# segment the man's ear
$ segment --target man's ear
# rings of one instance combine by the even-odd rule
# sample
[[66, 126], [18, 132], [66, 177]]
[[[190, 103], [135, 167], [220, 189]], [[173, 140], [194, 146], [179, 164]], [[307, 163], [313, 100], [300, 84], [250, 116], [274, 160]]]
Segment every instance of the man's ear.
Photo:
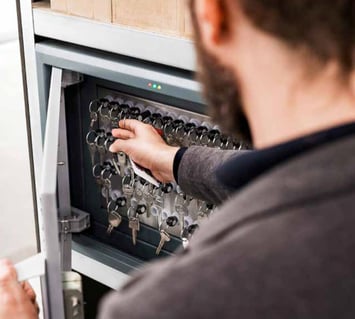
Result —
[[226, 34], [227, 30], [226, 25], [227, 27], [227, 16], [225, 0], [195, 0], [195, 6], [196, 14], [199, 25], [200, 31], [200, 35], [205, 45], [213, 45], [220, 44]]

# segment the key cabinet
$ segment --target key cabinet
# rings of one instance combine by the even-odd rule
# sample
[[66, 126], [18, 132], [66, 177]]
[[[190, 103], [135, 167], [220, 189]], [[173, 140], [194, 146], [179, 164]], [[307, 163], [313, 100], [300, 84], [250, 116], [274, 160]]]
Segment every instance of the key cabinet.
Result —
[[[59, 319], [68, 318], [85, 318], [81, 311], [74, 316], [76, 304], [85, 302], [86, 318], [94, 318], [97, 301], [106, 290], [119, 288], [127, 279], [132, 271], [139, 269], [145, 262], [173, 254], [176, 249], [182, 249], [181, 229], [174, 229], [177, 217], [167, 214], [169, 218], [170, 241], [165, 244], [157, 257], [156, 250], [160, 240], [159, 222], [151, 216], [142, 214], [137, 243], [133, 246], [129, 210], [131, 206], [138, 209], [139, 203], [133, 205], [132, 198], [128, 198], [132, 205], [122, 205], [120, 225], [108, 233], [108, 197], [116, 205], [120, 196], [126, 195], [122, 189], [125, 177], [131, 173], [127, 157], [123, 172], [115, 172], [110, 153], [106, 150], [102, 156], [95, 152], [93, 164], [88, 137], [89, 132], [104, 136], [103, 149], [114, 121], [104, 124], [99, 122], [119, 109], [120, 116], [137, 117], [154, 125], [161, 120], [160, 128], [164, 130], [170, 122], [176, 124], [173, 128], [176, 132], [187, 123], [192, 127], [203, 127], [199, 141], [206, 137], [206, 145], [217, 138], [222, 138], [206, 116], [206, 108], [200, 93], [200, 85], [194, 80], [195, 56], [192, 42], [187, 39], [138, 30], [50, 11], [49, 2], [24, 0], [17, 0], [29, 140], [30, 144], [34, 199], [39, 221], [40, 250], [45, 258], [46, 272], [42, 279], [45, 318]], [[66, 280], [61, 279], [63, 274], [71, 271], [81, 274], [83, 279], [83, 298], [66, 292]], [[217, 141], [234, 148], [243, 147], [235, 141], [228, 141], [225, 136], [225, 141]], [[195, 222], [186, 217], [185, 224], [177, 223], [193, 231]], [[89, 108], [96, 103], [100, 108], [93, 119]], [[168, 195], [168, 211], [174, 211], [170, 204], [177, 198]], [[142, 190], [151, 186], [142, 181]], [[178, 193], [176, 185], [172, 185], [173, 190], [166, 190]], [[95, 169], [100, 169], [99, 176], [95, 176]], [[94, 136], [99, 144], [100, 137]], [[133, 179], [140, 185], [140, 179]], [[160, 192], [155, 190], [154, 197]], [[107, 172], [110, 177], [103, 177]]]

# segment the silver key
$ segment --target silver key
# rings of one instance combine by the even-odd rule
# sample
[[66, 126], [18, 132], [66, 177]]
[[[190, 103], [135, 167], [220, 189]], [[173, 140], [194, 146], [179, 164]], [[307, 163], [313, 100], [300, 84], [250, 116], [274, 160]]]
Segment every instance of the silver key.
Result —
[[96, 131], [90, 130], [86, 136], [86, 143], [88, 144], [90, 153], [92, 166], [96, 165], [95, 164], [95, 159], [97, 150], [96, 146], [95, 141], [97, 137], [97, 135]]
[[95, 124], [98, 120], [98, 109], [100, 105], [100, 101], [98, 100], [94, 100], [90, 103], [89, 107], [90, 117], [91, 122], [90, 123], [90, 128], [93, 129]]
[[164, 230], [161, 230], [160, 233], [160, 238], [161, 238], [158, 246], [156, 250], [156, 255], [159, 255], [165, 243], [170, 241], [171, 239], [170, 235]]
[[134, 216], [136, 217], [130, 217], [129, 220], [129, 228], [131, 228], [132, 232], [132, 237], [133, 245], [136, 245], [137, 239], [137, 235], [140, 230], [140, 221], [138, 216]]
[[125, 196], [129, 199], [133, 196], [134, 190], [134, 178], [131, 173], [131, 175], [126, 175], [123, 177], [122, 184], [122, 191]]
[[119, 213], [115, 211], [110, 211], [108, 215], [109, 227], [108, 225], [107, 233], [110, 235], [112, 233], [113, 229], [119, 227], [122, 221], [122, 217]]
[[120, 167], [121, 177], [123, 177], [127, 161], [127, 158], [125, 153], [121, 152], [120, 152], [117, 154], [119, 167]]
[[104, 196], [106, 200], [106, 204], [108, 204], [109, 203], [110, 195], [112, 187], [112, 184], [110, 179], [104, 179], [103, 182], [103, 187], [105, 196]]
[[97, 137], [95, 140], [95, 144], [98, 152], [99, 152], [100, 156], [100, 162], [101, 166], [103, 164], [106, 151], [105, 146], [105, 142], [106, 140], [105, 135], [102, 131]]
[[91, 112], [90, 115], [90, 120], [91, 120], [90, 124], [90, 128], [93, 129], [95, 124], [98, 120], [98, 114], [95, 112]]

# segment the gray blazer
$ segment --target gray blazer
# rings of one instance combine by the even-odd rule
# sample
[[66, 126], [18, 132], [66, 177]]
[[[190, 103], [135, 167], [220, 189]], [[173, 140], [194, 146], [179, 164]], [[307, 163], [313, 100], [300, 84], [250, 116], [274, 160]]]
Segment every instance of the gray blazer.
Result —
[[[208, 220], [192, 240], [189, 249], [173, 257], [151, 264], [129, 281], [121, 291], [112, 293], [106, 297], [101, 305], [100, 319], [127, 318], [133, 319], [222, 318], [265, 318], [280, 319], [355, 318], [355, 137], [347, 137], [298, 156], [269, 171], [232, 196], [219, 211]], [[218, 202], [228, 197], [231, 190], [224, 189], [209, 172], [219, 163], [234, 155], [206, 149], [191, 148], [183, 158], [179, 175], [181, 186], [194, 195], [211, 198]]]

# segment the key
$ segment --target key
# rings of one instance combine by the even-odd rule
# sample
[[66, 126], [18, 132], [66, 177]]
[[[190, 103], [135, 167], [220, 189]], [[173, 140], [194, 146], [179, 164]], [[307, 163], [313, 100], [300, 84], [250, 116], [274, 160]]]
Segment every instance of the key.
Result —
[[118, 155], [109, 151], [110, 147], [115, 141], [116, 140], [112, 135], [111, 133], [108, 133], [106, 134], [107, 138], [105, 142], [105, 149], [107, 153], [111, 154], [112, 163], [118, 175], [121, 175], [121, 171], [118, 165]]
[[167, 231], [162, 230], [160, 232], [160, 241], [158, 246], [156, 250], [156, 255], [159, 255], [162, 249], [166, 242], [169, 242], [171, 239], [170, 235], [166, 232]]
[[112, 186], [111, 179], [113, 175], [116, 175], [116, 170], [115, 170], [113, 165], [112, 165], [111, 161], [106, 161], [105, 163], [104, 161], [102, 172], [101, 170], [100, 178], [101, 178], [104, 191], [104, 196], [107, 200], [108, 203], [108, 201], [112, 190]]
[[102, 182], [101, 174], [103, 169], [102, 165], [98, 164], [95, 164], [93, 167], [92, 172], [93, 176], [96, 180], [97, 184], [101, 186], [103, 181]]
[[103, 164], [106, 151], [105, 148], [106, 135], [104, 131], [100, 131], [98, 134], [97, 138], [95, 139], [95, 143], [98, 153], [99, 151], [100, 158], [100, 162], [101, 166]]
[[95, 124], [98, 120], [98, 114], [95, 112], [91, 112], [90, 115], [90, 120], [91, 120], [90, 124], [90, 128], [93, 129]]
[[99, 120], [102, 122], [102, 125], [101, 125], [104, 129], [108, 131], [110, 130], [109, 126], [110, 122], [109, 111], [110, 113], [110, 103], [112, 99], [113, 98], [109, 96], [109, 97], [101, 99], [100, 100], [100, 105], [98, 109]]
[[137, 216], [133, 217], [130, 217], [129, 220], [129, 227], [132, 231], [132, 239], [133, 245], [136, 245], [137, 239], [137, 235], [140, 230], [140, 224], [139, 217]]
[[90, 153], [92, 166], [96, 165], [95, 164], [95, 159], [97, 150], [96, 146], [95, 141], [97, 137], [97, 132], [92, 130], [88, 132], [86, 136], [86, 143], [88, 144]]
[[134, 174], [132, 170], [129, 170], [129, 174], [127, 174], [123, 177], [122, 182], [122, 191], [124, 195], [127, 199], [127, 205], [130, 206], [131, 204], [131, 199], [134, 193], [134, 182], [135, 182], [134, 178]]
[[138, 181], [135, 186], [135, 193], [134, 191], [135, 197], [139, 200], [141, 200], [143, 197], [143, 188], [145, 183], [144, 179], [143, 181], [138, 180]]
[[120, 168], [121, 176], [122, 177], [124, 176], [125, 166], [126, 168], [127, 159], [126, 154], [122, 152], [120, 152], [117, 154], [119, 167]]
[[110, 193], [112, 188], [112, 184], [110, 180], [111, 179], [105, 179], [103, 182], [103, 187], [105, 196], [104, 196], [106, 200], [106, 204], [108, 204], [110, 196]]
[[93, 129], [96, 122], [97, 124], [98, 120], [98, 110], [100, 106], [100, 104], [99, 100], [92, 100], [89, 106], [90, 118], [91, 122], [90, 123], [90, 129]]
[[119, 227], [122, 221], [122, 217], [119, 213], [115, 211], [110, 211], [108, 217], [109, 225], [107, 230], [107, 234], [110, 235], [115, 228]]

